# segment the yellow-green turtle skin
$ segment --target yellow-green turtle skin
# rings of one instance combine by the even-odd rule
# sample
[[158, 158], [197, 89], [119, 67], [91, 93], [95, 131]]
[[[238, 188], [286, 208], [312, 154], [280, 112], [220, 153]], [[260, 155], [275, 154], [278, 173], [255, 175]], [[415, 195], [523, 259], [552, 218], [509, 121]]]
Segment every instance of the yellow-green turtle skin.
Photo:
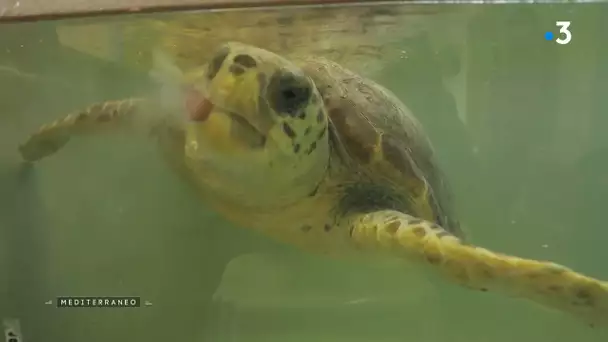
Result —
[[111, 126], [148, 127], [158, 141], [168, 161], [200, 191], [203, 201], [236, 224], [308, 251], [334, 255], [379, 254], [424, 264], [449, 281], [480, 291], [495, 291], [522, 298], [575, 315], [591, 326], [608, 325], [608, 284], [551, 262], [531, 260], [497, 253], [466, 243], [449, 204], [449, 192], [435, 164], [431, 145], [415, 119], [404, 105], [383, 87], [333, 62], [320, 58], [301, 58], [288, 60], [269, 51], [238, 43], [228, 43], [217, 51], [200, 77], [188, 80], [213, 106], [205, 120], [177, 120], [150, 115], [145, 100], [129, 100], [96, 105], [45, 126], [31, 136], [20, 147], [23, 159], [32, 162], [54, 153], [75, 135], [99, 132]]

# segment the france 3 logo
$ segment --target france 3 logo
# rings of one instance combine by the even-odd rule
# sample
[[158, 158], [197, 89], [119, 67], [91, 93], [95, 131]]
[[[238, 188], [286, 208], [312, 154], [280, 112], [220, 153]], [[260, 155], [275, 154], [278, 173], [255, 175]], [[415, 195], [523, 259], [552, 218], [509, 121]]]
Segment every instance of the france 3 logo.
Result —
[[572, 38], [572, 34], [570, 30], [571, 21], [556, 21], [556, 25], [559, 29], [558, 35], [556, 35], [551, 31], [545, 32], [545, 39], [548, 41], [554, 41], [560, 45], [564, 45], [569, 44]]

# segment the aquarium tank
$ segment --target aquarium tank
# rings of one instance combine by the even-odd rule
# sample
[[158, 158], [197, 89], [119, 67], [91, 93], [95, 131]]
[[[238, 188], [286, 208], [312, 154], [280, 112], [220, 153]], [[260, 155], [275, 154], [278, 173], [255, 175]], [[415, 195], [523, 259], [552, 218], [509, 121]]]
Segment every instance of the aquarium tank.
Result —
[[608, 5], [600, 1], [508, 1], [154, 0], [0, 0], [0, 317], [5, 342], [191, 341], [196, 342], [603, 342], [608, 340], [608, 238], [604, 213], [608, 190]]

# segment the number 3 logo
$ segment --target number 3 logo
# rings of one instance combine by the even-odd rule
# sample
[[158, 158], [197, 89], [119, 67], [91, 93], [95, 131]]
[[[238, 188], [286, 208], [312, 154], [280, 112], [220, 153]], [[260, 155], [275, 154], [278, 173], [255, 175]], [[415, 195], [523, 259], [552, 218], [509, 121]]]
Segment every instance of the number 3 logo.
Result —
[[557, 21], [556, 24], [560, 29], [559, 31], [563, 36], [556, 39], [556, 42], [559, 44], [564, 45], [569, 43], [572, 37], [571, 31], [569, 30], [570, 22], [568, 21]]

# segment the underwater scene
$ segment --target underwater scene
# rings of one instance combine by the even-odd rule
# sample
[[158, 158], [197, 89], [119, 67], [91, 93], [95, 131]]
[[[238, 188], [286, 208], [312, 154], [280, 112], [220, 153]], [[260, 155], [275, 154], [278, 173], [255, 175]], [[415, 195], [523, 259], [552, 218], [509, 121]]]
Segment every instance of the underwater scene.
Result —
[[0, 22], [0, 317], [6, 342], [196, 341], [205, 342], [599, 342], [608, 340], [608, 238], [604, 213], [608, 189], [608, 53], [608, 4], [437, 4], [363, 3], [328, 6], [283, 6], [111, 15]]

